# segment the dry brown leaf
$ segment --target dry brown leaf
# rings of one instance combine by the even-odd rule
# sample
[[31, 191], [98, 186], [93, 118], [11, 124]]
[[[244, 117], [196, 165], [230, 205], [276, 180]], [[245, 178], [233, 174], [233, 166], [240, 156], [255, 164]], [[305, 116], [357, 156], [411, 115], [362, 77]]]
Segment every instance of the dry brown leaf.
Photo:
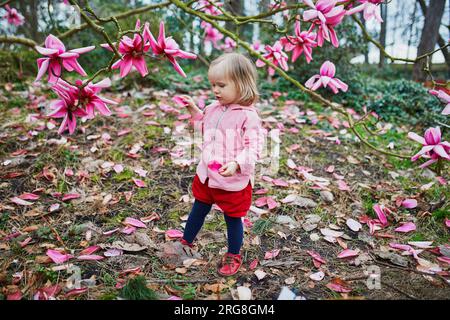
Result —
[[208, 292], [209, 291], [213, 292], [214, 293], [219, 293], [223, 290], [227, 288], [228, 288], [228, 286], [222, 283], [217, 283], [213, 284], [207, 284], [203, 286], [203, 289]]

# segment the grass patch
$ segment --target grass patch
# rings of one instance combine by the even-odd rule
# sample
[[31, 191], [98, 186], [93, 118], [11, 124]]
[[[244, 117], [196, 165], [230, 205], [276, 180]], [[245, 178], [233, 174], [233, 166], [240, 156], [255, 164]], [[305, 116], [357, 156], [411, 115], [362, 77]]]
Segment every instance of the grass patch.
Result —
[[9, 221], [9, 213], [7, 212], [3, 212], [2, 214], [1, 212], [0, 219], [0, 230], [6, 230], [6, 226], [8, 221]]
[[433, 211], [432, 215], [435, 220], [442, 221], [446, 218], [450, 219], [450, 206], [447, 206]]
[[118, 296], [118, 293], [114, 291], [110, 291], [103, 293], [99, 298], [99, 300], [116, 300]]
[[197, 287], [192, 284], [188, 284], [188, 285], [184, 287], [182, 292], [181, 296], [183, 300], [192, 300], [196, 298], [197, 288]]
[[79, 156], [79, 152], [69, 150], [64, 147], [57, 149], [57, 154], [58, 166], [65, 167], [69, 167], [74, 166], [80, 162]]
[[43, 226], [36, 230], [36, 234], [38, 237], [39, 238], [45, 240], [54, 240], [54, 237], [51, 228], [47, 226]]
[[255, 222], [252, 228], [252, 230], [255, 234], [259, 235], [263, 235], [264, 234], [269, 230], [271, 229], [274, 223], [270, 218], [268, 219], [260, 219]]
[[414, 163], [409, 159], [403, 159], [391, 156], [387, 156], [387, 159], [390, 164], [397, 170], [404, 170], [415, 167], [417, 165]]
[[146, 282], [145, 277], [141, 276], [137, 276], [137, 277], [129, 279], [126, 285], [121, 289], [120, 294], [121, 297], [127, 300], [157, 300], [157, 294], [152, 290], [146, 286]]
[[64, 180], [60, 180], [59, 182], [58, 180], [57, 191], [61, 193], [65, 193], [68, 192], [69, 188], [68, 190], [68, 186], [67, 184]]
[[[116, 283], [117, 280], [115, 276], [107, 272], [102, 272], [101, 277], [102, 278], [100, 278], [103, 284], [109, 287], [114, 287]], [[116, 295], [117, 297], [117, 294]]]
[[413, 234], [408, 240], [409, 241], [426, 241], [427, 239], [425, 235], [421, 233], [415, 233], [417, 234]]
[[224, 220], [215, 218], [215, 219], [212, 220], [204, 224], [204, 229], [209, 231], [213, 231], [220, 230], [224, 228], [226, 228], [226, 224]]

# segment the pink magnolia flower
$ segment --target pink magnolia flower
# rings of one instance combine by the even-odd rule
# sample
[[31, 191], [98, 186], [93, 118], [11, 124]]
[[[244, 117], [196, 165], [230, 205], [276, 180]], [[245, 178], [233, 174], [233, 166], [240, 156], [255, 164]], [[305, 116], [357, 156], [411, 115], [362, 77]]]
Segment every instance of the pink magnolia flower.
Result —
[[232, 39], [230, 37], [226, 37], [224, 41], [225, 43], [225, 44], [221, 46], [221, 49], [225, 51], [231, 51], [235, 48], [237, 47], [237, 43]]
[[17, 26], [23, 25], [25, 21], [23, 16], [14, 8], [10, 8], [9, 5], [6, 5], [5, 8], [6, 12], [3, 17], [3, 18], [7, 19], [8, 23]]
[[429, 93], [439, 98], [442, 102], [446, 103], [446, 106], [442, 112], [443, 115], [450, 115], [450, 95], [449, 95], [443, 90], [430, 90]]
[[178, 63], [176, 58], [190, 59], [196, 59], [197, 56], [195, 54], [191, 53], [181, 50], [175, 40], [171, 37], [165, 37], [165, 30], [163, 21], [161, 21], [160, 26], [158, 41], [156, 41], [151, 32], [147, 23], [146, 24], [144, 30], [144, 39], [149, 39], [154, 55], [164, 55], [171, 63], [175, 69], [181, 76], [186, 77], [186, 75]]
[[50, 107], [53, 111], [47, 116], [55, 118], [64, 118], [58, 131], [59, 135], [69, 128], [69, 133], [71, 134], [75, 131], [76, 125], [76, 117], [86, 117], [89, 119], [93, 119], [96, 110], [101, 114], [107, 116], [111, 114], [111, 112], [107, 106], [107, 104], [117, 104], [116, 102], [97, 95], [101, 90], [110, 86], [112, 82], [107, 78], [97, 83], [90, 83], [81, 88], [83, 83], [80, 79], [76, 81], [77, 86], [74, 86], [60, 79], [56, 84], [52, 86], [52, 90], [57, 94], [60, 99], [53, 102]]
[[261, 52], [261, 45], [260, 40], [256, 40], [251, 46], [253, 50], [258, 51], [256, 52]]
[[[102, 89], [107, 88], [111, 86], [111, 79], [107, 78], [97, 83], [89, 83], [85, 86], [79, 91], [79, 99], [87, 114], [87, 118], [90, 119], [94, 118], [96, 109], [100, 114], [107, 116], [111, 115], [111, 112], [107, 105], [108, 104], [117, 104], [117, 102], [100, 96], [98, 94]], [[85, 82], [79, 80], [75, 83], [80, 86]]]
[[333, 46], [338, 47], [339, 43], [334, 27], [341, 23], [346, 13], [343, 5], [336, 6], [338, 0], [318, 0], [315, 5], [312, 0], [304, 0], [304, 3], [313, 9], [304, 11], [303, 16], [303, 21], [312, 21], [312, 25], [310, 31], [318, 24], [317, 42], [318, 46], [322, 47], [324, 40], [331, 41]]
[[[127, 36], [124, 36], [120, 41], [118, 50], [120, 54], [122, 54], [121, 58], [112, 65], [112, 69], [120, 69], [120, 77], [122, 78], [126, 76], [130, 72], [133, 66], [144, 78], [148, 73], [147, 66], [145, 60], [145, 53], [149, 51], [150, 45], [144, 35], [134, 34], [133, 40]], [[102, 44], [101, 46], [111, 51], [114, 51], [108, 44]], [[140, 30], [140, 20], [138, 19], [136, 23], [135, 30]]]
[[55, 83], [57, 79], [61, 76], [61, 66], [69, 72], [74, 71], [83, 76], [88, 76], [76, 59], [81, 55], [80, 54], [88, 52], [96, 48], [93, 46], [85, 47], [66, 51], [64, 44], [56, 37], [50, 34], [45, 41], [45, 47], [35, 46], [35, 49], [40, 53], [47, 57], [37, 59], [38, 69], [38, 74], [35, 81], [39, 81], [48, 70], [48, 83]]
[[[276, 66], [279, 64], [283, 70], [287, 71], [288, 69], [288, 63], [287, 65], [288, 58], [287, 54], [283, 51], [283, 47], [280, 41], [276, 41], [274, 45], [272, 46], [266, 45], [265, 48], [266, 52], [263, 56], [263, 57], [271, 62]], [[262, 62], [264, 61], [258, 59], [256, 62], [256, 67], [261, 67], [265, 66], [265, 62]], [[275, 71], [274, 69], [269, 66], [268, 71], [270, 76], [274, 75]]]
[[411, 158], [411, 161], [415, 161], [421, 157], [430, 158], [430, 159], [421, 165], [420, 168], [424, 168], [439, 160], [441, 158], [448, 160], [450, 160], [450, 143], [446, 141], [441, 141], [441, 132], [439, 127], [434, 128], [430, 128], [425, 131], [424, 137], [422, 137], [413, 132], [408, 132], [408, 137], [413, 140], [418, 142], [423, 145], [423, 148], [415, 155]]
[[301, 31], [300, 27], [300, 23], [297, 19], [295, 26], [295, 37], [289, 35], [288, 38], [283, 38], [280, 40], [282, 44], [287, 52], [293, 51], [292, 58], [292, 62], [295, 62], [302, 53], [304, 53], [307, 63], [309, 63], [312, 59], [312, 48], [317, 46], [316, 38], [316, 34], [308, 31]]
[[386, 215], [388, 215], [388, 214], [393, 212], [383, 205], [375, 204], [373, 207], [373, 209], [377, 215], [378, 219], [378, 220], [383, 227], [387, 225], [388, 223], [388, 221]]
[[212, 27], [212, 25], [203, 21], [202, 20], [201, 27], [205, 29], [205, 33], [204, 42], [205, 44], [209, 42], [217, 49], [220, 49], [219, 45], [216, 43], [222, 39], [223, 39], [224, 35], [217, 30], [216, 28]]
[[223, 13], [217, 8], [223, 6], [223, 3], [213, 1], [213, 0], [210, 1], [206, 0], [201, 0], [199, 1], [198, 2], [198, 10], [210, 15], [214, 15], [215, 16], [220, 15]]
[[314, 91], [323, 86], [324, 87], [330, 87], [334, 94], [338, 93], [338, 89], [344, 92], [346, 92], [349, 86], [340, 80], [341, 79], [334, 78], [335, 74], [335, 66], [331, 61], [327, 61], [322, 64], [320, 71], [320, 75], [315, 75], [308, 80], [305, 84], [306, 87]]
[[384, 22], [383, 21], [380, 12], [380, 7], [379, 5], [385, 0], [358, 0], [361, 4], [352, 9], [351, 9], [347, 11], [347, 15], [350, 15], [359, 12], [364, 11], [364, 19], [367, 21], [372, 20], [370, 19], [374, 18], [380, 23]]
[[48, 114], [49, 117], [56, 118], [63, 118], [63, 120], [58, 131], [59, 134], [61, 134], [67, 129], [69, 130], [69, 134], [73, 134], [75, 130], [76, 126], [76, 117], [83, 117], [88, 115], [82, 106], [79, 102], [79, 88], [73, 86], [62, 80], [60, 80], [50, 88], [57, 94], [60, 99], [53, 102], [50, 107], [53, 111]]

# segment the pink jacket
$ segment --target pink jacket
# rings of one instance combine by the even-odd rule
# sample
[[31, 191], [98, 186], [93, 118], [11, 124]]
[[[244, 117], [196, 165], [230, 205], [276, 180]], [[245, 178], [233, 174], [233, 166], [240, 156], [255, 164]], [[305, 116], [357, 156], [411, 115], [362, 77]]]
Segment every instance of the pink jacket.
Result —
[[[194, 134], [201, 133], [202, 137], [201, 149], [202, 151], [200, 161], [197, 167], [196, 172], [199, 177], [201, 182], [205, 184], [206, 178], [209, 178], [208, 186], [212, 188], [216, 188], [229, 191], [239, 191], [246, 188], [250, 180], [252, 188], [254, 185], [254, 174], [256, 161], [260, 159], [265, 141], [265, 131], [261, 125], [261, 120], [254, 106], [243, 106], [236, 104], [224, 106], [217, 101], [207, 106], [206, 106], [202, 113], [198, 113], [193, 116], [190, 121], [195, 130]], [[218, 166], [214, 166], [214, 163], [223, 165], [234, 160], [239, 164], [240, 168], [234, 175], [227, 177], [222, 176], [218, 172]]]

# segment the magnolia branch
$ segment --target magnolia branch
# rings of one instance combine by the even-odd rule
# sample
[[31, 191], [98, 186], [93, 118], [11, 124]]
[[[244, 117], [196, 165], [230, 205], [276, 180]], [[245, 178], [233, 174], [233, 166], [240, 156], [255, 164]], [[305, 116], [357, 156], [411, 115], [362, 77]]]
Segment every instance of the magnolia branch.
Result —
[[420, 60], [428, 57], [439, 51], [442, 51], [446, 48], [450, 46], [450, 42], [436, 49], [431, 52], [418, 56], [414, 59], [402, 58], [398, 58], [391, 55], [390, 55], [380, 43], [372, 38], [363, 24], [354, 14], [352, 17], [354, 21], [358, 24], [362, 31], [364, 36], [367, 40], [375, 45], [383, 54], [385, 56], [391, 60], [392, 62], [397, 61], [403, 61], [405, 62], [414, 63]]
[[19, 44], [27, 46], [33, 49], [34, 49], [35, 46], [38, 45], [34, 40], [26, 38], [20, 37], [8, 36], [0, 36], [0, 43]]
[[0, 2], [0, 7], [6, 6], [8, 4], [13, 0], [7, 0], [5, 1], [1, 3]]
[[119, 57], [121, 56], [117, 49], [113, 44], [108, 35], [105, 31], [104, 28], [96, 24], [93, 20], [89, 18], [83, 10], [79, 7], [78, 3], [74, 0], [69, 0], [70, 4], [72, 4], [80, 13], [83, 18], [90, 27], [95, 31], [103, 36], [109, 45], [113, 50], [116, 56]]
[[[111, 21], [124, 19], [129, 17], [149, 11], [166, 7], [170, 5], [170, 2], [163, 2], [163, 3], [145, 6], [137, 9], [130, 10], [120, 14], [101, 19], [102, 20], [97, 23], [101, 25]], [[39, 45], [35, 41], [27, 38], [17, 37], [12, 37], [0, 36], [0, 43], [20, 44], [28, 46], [32, 48], [36, 45]], [[84, 23], [67, 31], [57, 36], [61, 40], [62, 40], [71, 36], [79, 32], [84, 30], [89, 27], [89, 23]], [[45, 44], [41, 43], [40, 45], [42, 46]], [[32, 46], [31, 43], [35, 43]]]
[[259, 59], [274, 69], [284, 78], [301, 90], [307, 93], [315, 100], [331, 108], [346, 117], [352, 132], [366, 145], [376, 151], [383, 154], [401, 158], [410, 158], [410, 156], [396, 154], [385, 150], [380, 149], [369, 142], [357, 131], [357, 127], [354, 123], [352, 115], [348, 113], [342, 105], [329, 101], [317, 93], [308, 89], [296, 80], [291, 77], [283, 70], [265, 58], [259, 53], [253, 50], [249, 44], [241, 39], [235, 34], [223, 28], [215, 21], [211, 19], [206, 15], [200, 12], [187, 7], [185, 4], [178, 0], [169, 0], [174, 4], [187, 13], [196, 16], [212, 25], [222, 33], [230, 37], [238, 44], [245, 48], [249, 54], [258, 59]]
[[[321, 103], [327, 106], [346, 117], [351, 131], [367, 146], [380, 153], [391, 156], [402, 158], [410, 158], [410, 156], [401, 155], [377, 148], [363, 137], [362, 133], [358, 131], [359, 125], [370, 134], [372, 133], [364, 122], [365, 120], [360, 120], [355, 123], [352, 115], [346, 111], [343, 105], [335, 103], [325, 98], [319, 94], [305, 87], [295, 79], [291, 77], [282, 69], [263, 57], [261, 54], [253, 50], [251, 46], [234, 33], [220, 26], [218, 22], [223, 21], [232, 21], [234, 24], [239, 25], [251, 22], [269, 22], [261, 18], [268, 17], [285, 10], [297, 10], [306, 6], [303, 4], [283, 7], [253, 16], [236, 16], [217, 6], [224, 16], [217, 16], [209, 15], [189, 7], [194, 2], [192, 1], [186, 4], [178, 0], [174, 0], [156, 5], [152, 5], [128, 11], [122, 14], [105, 18], [98, 17], [92, 9], [87, 5], [85, 9], [81, 9], [76, 0], [68, 0], [80, 13], [85, 23], [60, 35], [60, 39], [68, 37], [76, 33], [89, 27], [104, 37], [106, 41], [112, 49], [114, 53], [108, 66], [99, 70], [84, 83], [87, 84], [104, 72], [111, 72], [111, 68], [115, 59], [122, 57], [118, 51], [118, 45], [121, 38], [124, 34], [132, 32], [140, 32], [136, 30], [127, 31], [123, 32], [117, 20], [151, 10], [168, 6], [172, 4], [189, 14], [197, 17], [204, 21], [209, 23], [223, 34], [228, 36], [247, 51], [252, 56], [260, 60], [278, 72], [278, 74], [304, 92], [310, 95], [312, 99]], [[416, 61], [430, 56], [436, 52], [450, 45], [448, 44], [427, 54], [418, 57], [414, 60], [401, 58], [396, 58], [388, 54], [380, 44], [371, 38], [367, 31], [359, 20], [353, 16], [353, 18], [360, 26], [367, 40], [375, 44], [392, 61], [396, 60], [414, 63]], [[0, 42], [9, 43], [16, 43], [28, 46], [32, 48], [37, 45], [35, 41], [26, 38], [10, 37], [0, 37]], [[112, 21], [116, 26], [118, 30], [116, 43], [115, 46], [101, 25]], [[286, 34], [289, 23], [285, 30], [275, 30]], [[344, 1], [339, 4], [347, 4], [353, 1]], [[97, 22], [91, 19], [87, 13], [93, 16]]]

